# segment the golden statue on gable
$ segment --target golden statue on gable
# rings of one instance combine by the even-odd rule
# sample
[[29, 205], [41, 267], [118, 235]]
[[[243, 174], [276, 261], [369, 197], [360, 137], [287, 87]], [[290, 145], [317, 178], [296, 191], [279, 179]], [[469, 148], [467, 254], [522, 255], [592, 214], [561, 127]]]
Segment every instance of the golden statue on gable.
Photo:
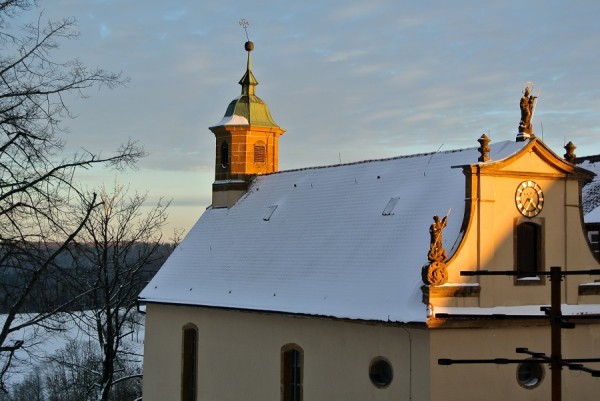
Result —
[[447, 283], [448, 277], [446, 266], [447, 255], [442, 242], [442, 233], [447, 224], [449, 212], [443, 219], [438, 214], [433, 217], [434, 221], [429, 228], [430, 238], [430, 248], [427, 255], [429, 263], [422, 268], [422, 278], [424, 283], [429, 285], [436, 286]]
[[534, 137], [532, 121], [535, 110], [536, 101], [538, 97], [531, 94], [532, 90], [532, 86], [526, 86], [523, 95], [520, 100], [521, 117], [518, 129], [519, 133], [518, 138], [524, 139]]

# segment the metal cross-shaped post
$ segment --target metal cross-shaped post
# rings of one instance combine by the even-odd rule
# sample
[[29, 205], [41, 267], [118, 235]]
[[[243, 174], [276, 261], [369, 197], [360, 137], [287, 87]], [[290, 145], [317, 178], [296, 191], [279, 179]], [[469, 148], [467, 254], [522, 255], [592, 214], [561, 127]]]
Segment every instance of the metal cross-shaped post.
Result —
[[240, 26], [244, 29], [248, 42], [249, 40], [249, 38], [247, 28], [249, 25], [249, 23], [246, 19], [242, 18], [239, 22]]

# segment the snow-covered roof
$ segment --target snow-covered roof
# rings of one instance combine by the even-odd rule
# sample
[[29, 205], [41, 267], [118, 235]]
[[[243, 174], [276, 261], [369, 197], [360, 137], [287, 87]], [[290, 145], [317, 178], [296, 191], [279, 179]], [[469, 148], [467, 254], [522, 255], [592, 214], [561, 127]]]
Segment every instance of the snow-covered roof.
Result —
[[600, 160], [598, 160], [598, 156], [591, 156], [583, 159], [578, 163], [578, 167], [594, 172], [596, 175], [593, 180], [585, 185], [582, 190], [582, 203], [585, 223], [600, 222], [600, 210], [597, 209], [600, 207]]
[[584, 222], [587, 223], [599, 223], [600, 221], [600, 205], [584, 215]]
[[[444, 246], [450, 256], [459, 236], [465, 205], [465, 177], [461, 166], [477, 163], [479, 153], [476, 148], [282, 172], [256, 177], [245, 195], [232, 208], [208, 208], [139, 297], [146, 302], [185, 304], [394, 322], [425, 322], [427, 318], [426, 306], [421, 302], [421, 268], [427, 261], [429, 246], [429, 228], [434, 215], [444, 215], [452, 209], [444, 234]], [[491, 161], [497, 161], [517, 152], [525, 143], [507, 141], [491, 145]]]
[[[447, 314], [451, 315], [484, 316], [503, 315], [511, 317], [532, 316], [547, 316], [543, 309], [548, 307], [547, 303], [546, 305], [529, 305], [513, 306], [491, 307], [486, 308], [474, 307], [458, 307], [436, 306], [432, 312], [434, 315]], [[566, 317], [573, 316], [580, 316], [591, 315], [598, 316], [599, 309], [597, 304], [589, 304], [577, 305], [561, 304], [561, 314]], [[596, 283], [588, 284], [589, 285], [596, 285]]]
[[216, 124], [216, 126], [237, 125], [249, 125], [248, 119], [242, 116], [234, 115], [230, 115], [232, 116], [224, 116], [219, 123]]

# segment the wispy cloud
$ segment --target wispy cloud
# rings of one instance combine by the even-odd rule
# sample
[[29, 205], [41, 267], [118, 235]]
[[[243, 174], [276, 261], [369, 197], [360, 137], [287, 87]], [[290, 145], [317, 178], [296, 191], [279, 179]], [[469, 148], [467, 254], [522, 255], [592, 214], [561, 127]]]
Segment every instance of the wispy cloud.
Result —
[[177, 9], [170, 10], [162, 14], [163, 19], [167, 20], [168, 21], [177, 21], [181, 19], [187, 15], [188, 13], [186, 9], [182, 8], [175, 8]]
[[104, 39], [108, 38], [110, 36], [111, 32], [110, 28], [105, 24], [101, 24], [99, 30], [99, 35]]
[[[61, 0], [47, 10], [47, 17], [77, 16], [81, 23], [82, 38], [61, 47], [65, 55], [75, 55], [91, 66], [103, 66], [132, 77], [128, 88], [90, 93], [92, 97], [73, 106], [78, 119], [68, 122], [73, 133], [68, 142], [75, 147], [110, 149], [129, 137], [140, 140], [151, 154], [131, 181], [153, 192], [196, 199], [190, 192], [197, 192], [207, 201], [213, 176], [214, 135], [206, 128], [220, 120], [229, 101], [240, 93], [237, 82], [245, 70], [244, 33], [237, 23], [242, 16], [250, 21], [250, 36], [256, 45], [253, 55], [254, 72], [260, 83], [256, 93], [270, 105], [274, 119], [289, 131], [281, 138], [280, 168], [337, 163], [340, 156], [348, 161], [436, 150], [442, 142], [445, 149], [477, 145], [476, 139], [485, 131], [496, 141], [514, 138], [519, 117], [518, 102], [523, 83], [532, 80], [542, 90], [535, 124], [543, 123], [545, 141], [559, 153], [566, 137], [578, 146], [578, 155], [600, 153], [599, 128], [600, 93], [597, 68], [600, 63], [600, 53], [594, 51], [600, 42], [600, 3], [589, 0], [574, 6], [565, 2], [486, 1], [482, 2], [436, 0], [420, 2], [337, 0], [314, 2], [288, 2], [265, 0], [248, 5], [247, 1], [231, 0], [220, 2], [175, 0], [169, 3], [153, 0], [142, 2], [101, 1], [89, 3]], [[196, 185], [188, 185], [192, 177], [199, 177]]]

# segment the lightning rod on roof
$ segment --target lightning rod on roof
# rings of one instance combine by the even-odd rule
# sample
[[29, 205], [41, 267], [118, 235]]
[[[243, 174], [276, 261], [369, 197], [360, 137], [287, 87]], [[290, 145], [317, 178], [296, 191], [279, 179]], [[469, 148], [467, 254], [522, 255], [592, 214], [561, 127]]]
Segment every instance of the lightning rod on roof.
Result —
[[423, 175], [426, 176], [426, 171], [429, 164], [434, 155], [438, 153], [444, 145], [443, 142], [438, 149], [433, 153], [431, 154], [430, 158], [429, 158], [424, 170]]
[[239, 25], [244, 29], [246, 35], [247, 41], [250, 41], [248, 33], [247, 28], [250, 24], [249, 23], [245, 18], [243, 18], [239, 21]]

